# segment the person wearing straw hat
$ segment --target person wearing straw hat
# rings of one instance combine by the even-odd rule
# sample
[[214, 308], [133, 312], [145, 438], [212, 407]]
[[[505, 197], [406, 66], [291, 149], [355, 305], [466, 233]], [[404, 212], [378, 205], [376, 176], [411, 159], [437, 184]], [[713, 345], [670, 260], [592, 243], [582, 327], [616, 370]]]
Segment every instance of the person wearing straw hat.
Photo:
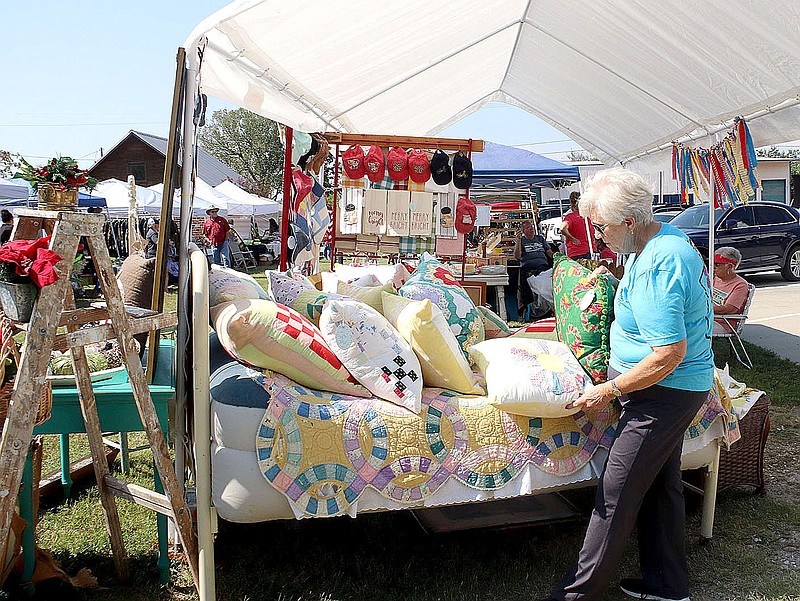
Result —
[[202, 228], [202, 235], [207, 242], [212, 247], [213, 253], [212, 259], [213, 263], [225, 267], [231, 267], [231, 260], [228, 245], [228, 234], [230, 230], [230, 226], [228, 222], [225, 218], [219, 216], [219, 207], [211, 206], [206, 211], [208, 217], [205, 221]]

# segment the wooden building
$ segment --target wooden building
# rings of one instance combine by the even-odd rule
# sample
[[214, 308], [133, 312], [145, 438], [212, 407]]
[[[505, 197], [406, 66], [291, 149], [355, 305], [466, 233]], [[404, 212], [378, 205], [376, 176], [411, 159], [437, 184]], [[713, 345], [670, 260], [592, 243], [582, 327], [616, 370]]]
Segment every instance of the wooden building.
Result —
[[[126, 182], [128, 175], [134, 175], [137, 185], [148, 187], [162, 182], [168, 142], [168, 139], [131, 130], [128, 135], [107, 152], [89, 170], [89, 174], [101, 181], [112, 178]], [[238, 185], [243, 178], [239, 174], [198, 146], [198, 176], [213, 187], [227, 179]]]

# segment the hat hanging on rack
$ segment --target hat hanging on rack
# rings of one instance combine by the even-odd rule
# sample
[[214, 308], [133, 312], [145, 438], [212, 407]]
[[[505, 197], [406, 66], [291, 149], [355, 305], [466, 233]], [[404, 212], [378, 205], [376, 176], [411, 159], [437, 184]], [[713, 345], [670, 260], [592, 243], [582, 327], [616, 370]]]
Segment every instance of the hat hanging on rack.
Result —
[[359, 145], [355, 143], [342, 153], [342, 164], [347, 177], [351, 179], [361, 179], [366, 175], [365, 154], [363, 148]]
[[473, 175], [473, 167], [470, 159], [466, 154], [459, 150], [453, 157], [453, 183], [456, 188], [463, 189], [467, 189], [471, 187]]
[[455, 229], [459, 232], [465, 234], [471, 232], [475, 226], [477, 215], [477, 208], [475, 204], [465, 196], [460, 196], [458, 202], [456, 209]]
[[452, 172], [449, 161], [449, 157], [444, 151], [437, 149], [431, 159], [430, 164], [431, 177], [437, 185], [446, 185], [450, 183], [452, 179]]
[[390, 150], [387, 156], [387, 167], [390, 178], [395, 181], [402, 181], [407, 180], [409, 176], [408, 165], [408, 156], [406, 150], [401, 147], [397, 146]]
[[366, 174], [370, 181], [374, 183], [380, 182], [384, 178], [385, 172], [385, 161], [383, 153], [380, 146], [372, 145], [366, 155], [365, 160]]
[[410, 179], [417, 183], [425, 183], [430, 179], [431, 175], [430, 162], [425, 152], [420, 149], [411, 149], [408, 155], [408, 170]]

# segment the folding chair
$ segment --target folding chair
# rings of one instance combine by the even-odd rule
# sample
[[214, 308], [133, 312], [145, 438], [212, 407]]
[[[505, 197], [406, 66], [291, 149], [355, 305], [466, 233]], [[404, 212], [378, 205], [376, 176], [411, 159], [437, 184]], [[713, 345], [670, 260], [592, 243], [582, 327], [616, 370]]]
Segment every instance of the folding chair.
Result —
[[234, 267], [241, 268], [245, 270], [250, 267], [257, 267], [258, 265], [251, 251], [246, 247], [242, 248], [238, 243], [229, 240], [229, 244], [228, 244], [231, 254]]
[[[738, 361], [748, 369], [752, 369], [752, 362], [748, 354], [741, 338], [741, 334], [748, 316], [749, 310], [754, 294], [755, 288], [755, 284], [748, 284], [748, 295], [743, 309], [741, 314], [715, 315], [715, 320], [718, 319], [725, 323], [729, 331], [712, 333], [714, 337], [719, 337], [728, 339]], [[733, 339], [738, 341], [738, 349]], [[746, 360], [742, 360], [742, 354]]]

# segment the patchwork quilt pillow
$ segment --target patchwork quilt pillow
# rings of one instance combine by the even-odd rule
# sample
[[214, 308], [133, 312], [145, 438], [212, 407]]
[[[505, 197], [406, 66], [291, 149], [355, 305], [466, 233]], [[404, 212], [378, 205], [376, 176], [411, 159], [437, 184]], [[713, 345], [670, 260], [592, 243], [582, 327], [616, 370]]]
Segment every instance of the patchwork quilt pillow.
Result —
[[269, 296], [273, 301], [288, 307], [292, 306], [300, 293], [304, 290], [316, 290], [315, 286], [306, 278], [300, 274], [296, 274], [290, 271], [284, 273], [270, 270], [266, 272], [269, 284], [268, 290]]
[[326, 342], [319, 329], [293, 309], [268, 300], [257, 299], [232, 301], [215, 307], [211, 314], [219, 341], [230, 355], [244, 363], [278, 372], [305, 386], [319, 390], [358, 396], [369, 396], [365, 389], [354, 379]]
[[482, 319], [485, 333], [485, 339], [503, 338], [510, 336], [515, 333], [515, 329], [510, 328], [506, 322], [497, 314], [487, 307], [477, 305], [477, 309]]
[[559, 340], [567, 345], [596, 384], [607, 380], [607, 372], [610, 355], [610, 330], [613, 319], [613, 307], [614, 289], [607, 275], [600, 276], [591, 284], [587, 279], [591, 272], [590, 268], [564, 256], [556, 258], [554, 266], [553, 279], [556, 325]]
[[459, 344], [440, 310], [427, 299], [415, 301], [397, 295], [383, 293], [383, 314], [411, 346], [420, 362], [425, 386], [443, 388], [466, 394], [484, 394], [460, 348]]
[[380, 313], [383, 313], [382, 293], [395, 294], [395, 289], [391, 282], [380, 286], [364, 287], [353, 284], [345, 283], [340, 281], [337, 288], [337, 294], [354, 298], [368, 305]]
[[269, 299], [268, 294], [254, 278], [248, 274], [217, 265], [212, 265], [209, 271], [209, 303], [212, 307], [220, 303], [243, 299]]
[[554, 418], [564, 417], [579, 412], [578, 408], [567, 409], [566, 406], [579, 398], [587, 385], [591, 384], [590, 380], [565, 344], [556, 341], [540, 340], [511, 337], [486, 341], [472, 347], [470, 353], [475, 363], [486, 379], [489, 402], [506, 412], [533, 417]]
[[474, 303], [449, 269], [434, 257], [425, 252], [415, 272], [402, 287], [398, 293], [404, 297], [414, 300], [428, 299], [441, 310], [465, 355], [467, 355], [469, 347], [484, 340], [485, 334], [483, 321]]
[[421, 411], [422, 387], [423, 380], [420, 363], [411, 347], [384, 316], [371, 307], [356, 300], [335, 300], [329, 299], [323, 309], [320, 321], [320, 328], [329, 346], [354, 377], [374, 395], [417, 413]]

